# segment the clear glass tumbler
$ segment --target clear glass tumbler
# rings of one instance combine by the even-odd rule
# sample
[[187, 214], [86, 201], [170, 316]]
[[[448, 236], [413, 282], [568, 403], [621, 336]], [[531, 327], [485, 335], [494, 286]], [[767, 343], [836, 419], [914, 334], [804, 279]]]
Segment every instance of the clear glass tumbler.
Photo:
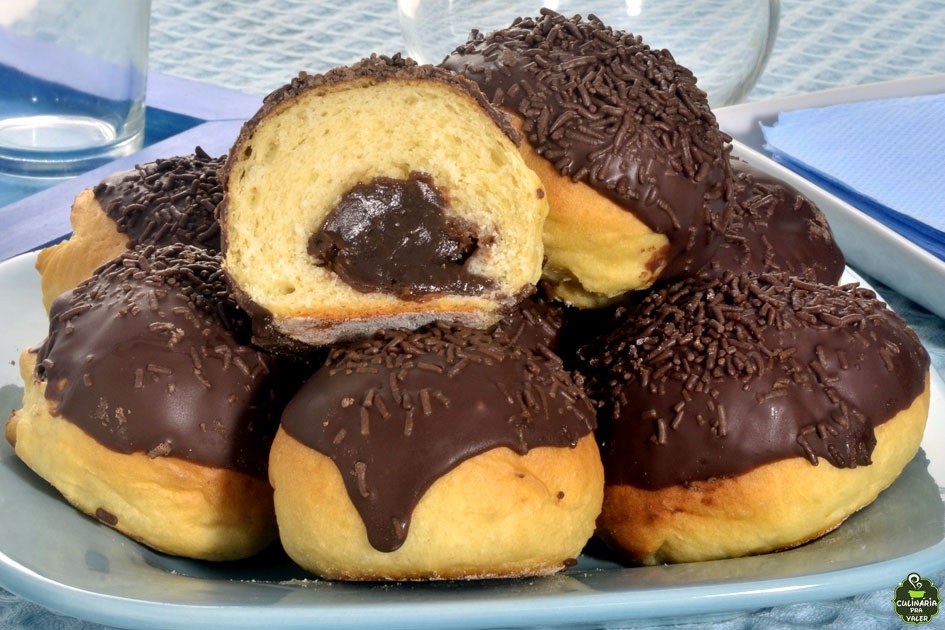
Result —
[[398, 0], [399, 19], [409, 55], [423, 63], [438, 63], [457, 46], [465, 42], [472, 28], [485, 32], [509, 26], [517, 16], [537, 16], [542, 6], [566, 15], [595, 15], [610, 27], [638, 35], [653, 48], [668, 48], [677, 61], [694, 72], [700, 87], [708, 93], [710, 105], [716, 107], [740, 102], [749, 93], [764, 69], [776, 37], [780, 12], [780, 0], [530, 0]]
[[0, 0], [0, 173], [36, 177], [59, 177], [81, 172], [140, 149], [144, 133], [150, 0]]

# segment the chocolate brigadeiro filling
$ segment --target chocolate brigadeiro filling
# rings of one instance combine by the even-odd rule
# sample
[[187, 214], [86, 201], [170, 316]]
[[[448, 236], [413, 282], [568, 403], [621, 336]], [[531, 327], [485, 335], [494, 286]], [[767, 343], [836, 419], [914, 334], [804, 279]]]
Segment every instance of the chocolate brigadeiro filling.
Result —
[[47, 383], [45, 398], [55, 404], [55, 415], [72, 422], [108, 449], [122, 453], [144, 452], [151, 457], [169, 456], [212, 467], [228, 468], [266, 480], [269, 446], [277, 428], [282, 407], [309, 371], [246, 345], [251, 323], [229, 297], [218, 254], [191, 246], [178, 244], [162, 248], [147, 246], [126, 252], [100, 269], [95, 276], [59, 298], [51, 305], [49, 335], [38, 350], [36, 376]]
[[217, 174], [224, 158], [213, 158], [197, 146], [194, 155], [161, 159], [109, 175], [93, 188], [93, 193], [101, 208], [116, 222], [117, 230], [129, 237], [129, 250], [139, 244], [148, 244], [161, 246], [179, 243], [220, 251], [220, 227], [213, 213], [224, 196]]
[[690, 71], [676, 63], [669, 51], [651, 49], [636, 36], [606, 27], [596, 18], [566, 17], [543, 8], [539, 18], [517, 18], [511, 27], [483, 35], [474, 30], [467, 43], [459, 47], [440, 64], [477, 82], [492, 103], [522, 115], [525, 135], [535, 150], [567, 177], [586, 183], [615, 201], [656, 232], [666, 235], [670, 242], [661, 278], [670, 279], [691, 274], [707, 262], [717, 245], [715, 236], [723, 229], [731, 185], [728, 137], [720, 131], [705, 94]]
[[329, 212], [322, 225], [309, 239], [308, 250], [318, 265], [331, 269], [348, 285], [361, 292], [384, 292], [410, 301], [445, 293], [479, 295], [496, 286], [492, 280], [469, 271], [466, 264], [480, 247], [480, 235], [470, 223], [444, 214], [450, 203], [427, 174], [413, 172], [406, 180], [378, 176], [367, 183], [360, 183], [343, 195], [338, 205]]
[[376, 337], [334, 349], [323, 367], [316, 372], [287, 406], [281, 422], [284, 430], [298, 441], [331, 458], [340, 470], [349, 496], [366, 526], [371, 546], [386, 553], [400, 548], [407, 536], [412, 512], [426, 490], [442, 476], [468, 458], [503, 445], [521, 454], [540, 446], [572, 447], [596, 427], [595, 413], [581, 386], [581, 379], [565, 370], [556, 355], [511, 344], [505, 331], [484, 331], [436, 322], [416, 332], [396, 330], [379, 333]]
[[688, 279], [649, 294], [606, 338], [582, 351], [589, 360], [589, 392], [600, 401], [599, 439], [608, 482], [652, 489], [738, 475], [767, 463], [804, 456], [814, 465], [824, 458], [833, 466], [850, 468], [870, 464], [875, 440], [874, 428], [908, 407], [922, 391], [931, 360], [914, 332], [871, 291], [852, 285], [840, 287], [816, 284], [783, 274], [727, 276], [713, 280]]

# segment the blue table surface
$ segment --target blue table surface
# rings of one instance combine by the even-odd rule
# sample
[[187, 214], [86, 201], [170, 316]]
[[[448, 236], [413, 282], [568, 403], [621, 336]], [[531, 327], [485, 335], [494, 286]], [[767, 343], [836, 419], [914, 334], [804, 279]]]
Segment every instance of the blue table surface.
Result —
[[[390, 53], [404, 48], [396, 22], [396, 3], [373, 0], [349, 0], [343, 13], [332, 3], [315, 0], [287, 0], [263, 5], [256, 0], [152, 0], [152, 70], [230, 90], [212, 91], [213, 99], [190, 96], [201, 91], [200, 84], [172, 83], [168, 92], [179, 91], [177, 99], [166, 94], [147, 110], [146, 145], [160, 147], [214, 118], [231, 122], [248, 117], [263, 94], [283, 83], [301, 68], [318, 71], [355, 60], [371, 49]], [[783, 0], [780, 36], [769, 65], [749, 99], [767, 98], [934, 72], [945, 72], [945, 50], [939, 33], [945, 31], [945, 0], [906, 0], [894, 4], [878, 0]], [[890, 589], [838, 600], [769, 608], [731, 620], [700, 624], [713, 630], [768, 630], [794, 628], [898, 628], [906, 625], [891, 611], [891, 588], [903, 576], [890, 576]], [[934, 368], [945, 375], [945, 321], [897, 293], [894, 287], [866, 278], [915, 329], [930, 352]], [[0, 589], [0, 628], [54, 628], [91, 630], [102, 626], [59, 615]], [[31, 197], [52, 183], [0, 176], [0, 240], [7, 226], [3, 207], [18, 201], [42, 198], [56, 189]], [[926, 627], [945, 628], [945, 614], [941, 614]], [[346, 33], [346, 38], [313, 36], [313, 32]], [[0, 261], [18, 252], [0, 247]], [[941, 588], [945, 580], [944, 573], [929, 577]], [[229, 123], [220, 132], [226, 138], [235, 127]]]

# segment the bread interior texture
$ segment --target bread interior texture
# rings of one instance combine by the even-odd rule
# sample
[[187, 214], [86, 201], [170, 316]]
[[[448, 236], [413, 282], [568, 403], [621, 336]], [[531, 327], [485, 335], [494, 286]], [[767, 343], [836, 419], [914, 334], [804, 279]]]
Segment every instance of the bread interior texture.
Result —
[[[473, 99], [443, 84], [430, 81], [388, 81], [374, 84], [363, 80], [311, 90], [284, 104], [262, 121], [240, 149], [229, 175], [225, 264], [228, 272], [254, 301], [275, 314], [289, 316], [328, 304], [369, 299], [381, 306], [398, 298], [382, 293], [356, 293], [328, 268], [317, 266], [307, 250], [309, 240], [346, 192], [379, 176], [406, 180], [413, 172], [426, 173], [449, 202], [445, 214], [461, 217], [478, 228], [483, 243], [467, 262], [469, 271], [495, 279], [498, 294], [509, 294], [538, 279], [542, 257], [541, 228], [547, 210], [537, 177], [524, 165], [515, 145]], [[494, 299], [495, 295], [482, 295], [478, 299]]]

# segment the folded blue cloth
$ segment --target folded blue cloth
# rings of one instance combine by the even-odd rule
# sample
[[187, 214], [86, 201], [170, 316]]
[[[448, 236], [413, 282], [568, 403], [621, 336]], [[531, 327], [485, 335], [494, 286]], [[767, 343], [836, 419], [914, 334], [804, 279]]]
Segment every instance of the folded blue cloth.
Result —
[[805, 176], [906, 237], [939, 258], [945, 260], [945, 205], [941, 188], [945, 180], [945, 99], [944, 94], [852, 103], [828, 107], [783, 112], [774, 126], [762, 126], [767, 148], [774, 159]]

